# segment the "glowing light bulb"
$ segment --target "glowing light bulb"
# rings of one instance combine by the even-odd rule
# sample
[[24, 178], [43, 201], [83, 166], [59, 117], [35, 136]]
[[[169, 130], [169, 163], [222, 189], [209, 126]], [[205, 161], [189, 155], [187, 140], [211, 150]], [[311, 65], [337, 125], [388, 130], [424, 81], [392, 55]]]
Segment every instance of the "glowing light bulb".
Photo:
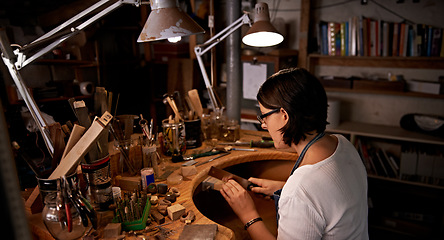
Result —
[[178, 37], [174, 37], [168, 38], [168, 41], [172, 43], [175, 43], [180, 41], [181, 39], [181, 38], [179, 35]]

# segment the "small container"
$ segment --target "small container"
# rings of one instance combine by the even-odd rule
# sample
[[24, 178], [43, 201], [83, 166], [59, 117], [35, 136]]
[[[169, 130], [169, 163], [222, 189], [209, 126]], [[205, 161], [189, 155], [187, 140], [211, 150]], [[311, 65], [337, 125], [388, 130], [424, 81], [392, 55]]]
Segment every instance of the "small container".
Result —
[[155, 182], [154, 173], [154, 169], [152, 168], [143, 168], [141, 171], [141, 175], [142, 185], [143, 189], [147, 189], [148, 185]]
[[111, 179], [110, 174], [110, 160], [109, 155], [105, 157], [94, 162], [90, 164], [86, 164], [86, 163], [81, 164], [82, 171], [85, 175], [90, 185], [99, 185], [107, 182]]
[[159, 155], [157, 152], [157, 147], [156, 145], [148, 146], [144, 145], [143, 147], [142, 145], [143, 157], [143, 168], [152, 167], [154, 171], [155, 177], [155, 178], [159, 176], [159, 161], [160, 163]]
[[240, 139], [240, 126], [237, 120], [233, 120], [231, 119], [226, 121], [225, 122], [225, 123], [222, 129], [223, 129], [221, 132], [221, 136], [223, 141], [234, 142]]
[[[49, 179], [37, 178], [41, 199], [44, 204], [45, 200], [45, 199], [48, 194], [53, 193], [57, 193], [57, 183], [58, 179]], [[68, 182], [71, 182], [71, 179], [75, 181], [73, 182], [77, 182], [77, 174], [75, 173], [67, 177]]]
[[165, 119], [162, 121], [163, 133], [163, 150], [164, 154], [168, 156], [177, 155], [183, 155], [186, 150], [186, 135], [185, 126], [184, 122], [173, 123], [169, 123], [169, 119]]
[[[63, 229], [59, 218], [59, 214], [56, 207], [56, 192], [52, 192], [47, 194], [44, 201], [45, 205], [42, 212], [42, 219], [44, 224], [52, 236], [56, 239], [65, 239], [67, 240], [80, 238], [85, 232], [87, 228], [83, 226], [79, 213], [76, 210], [72, 204], [70, 209], [72, 218], [72, 228], [71, 232], [68, 232], [68, 228], [64, 225]], [[66, 211], [63, 208], [62, 211]]]
[[112, 190], [114, 202], [115, 204], [121, 197], [121, 188], [119, 187], [112, 187]]
[[113, 194], [111, 182], [111, 178], [109, 181], [98, 185], [92, 185], [90, 186], [91, 198], [92, 202], [98, 205], [100, 210], [107, 210], [109, 206], [113, 203]]
[[168, 185], [163, 183], [159, 183], [157, 186], [158, 193], [164, 195], [162, 194], [166, 194], [168, 190]]
[[202, 136], [201, 121], [200, 119], [197, 119], [193, 120], [189, 120], [185, 121], [186, 139], [186, 148], [189, 149], [197, 148], [201, 146], [202, 144]]

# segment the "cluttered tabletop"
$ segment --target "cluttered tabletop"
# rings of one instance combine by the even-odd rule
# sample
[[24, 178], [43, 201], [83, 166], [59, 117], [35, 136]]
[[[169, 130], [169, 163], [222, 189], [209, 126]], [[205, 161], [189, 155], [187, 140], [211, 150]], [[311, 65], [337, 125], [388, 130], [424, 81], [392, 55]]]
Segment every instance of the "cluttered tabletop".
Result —
[[[239, 130], [233, 142], [211, 140], [198, 143], [184, 148], [180, 155], [168, 153], [166, 145], [160, 147], [145, 141], [142, 134], [131, 134], [131, 143], [123, 148], [114, 142], [109, 142], [109, 155], [93, 164], [80, 164], [83, 176], [76, 175], [77, 182], [66, 177], [59, 181], [53, 198], [46, 196], [44, 205], [35, 208], [36, 203], [29, 204], [29, 198], [26, 205], [32, 235], [38, 239], [53, 239], [54, 235], [69, 238], [76, 234], [84, 239], [194, 239], [199, 236], [209, 239], [234, 239], [242, 238], [242, 229], [235, 229], [243, 224], [232, 219], [228, 220], [224, 219], [226, 212], [217, 210], [223, 209], [219, 192], [222, 182], [219, 174], [214, 174], [212, 168], [223, 169], [254, 162], [254, 169], [249, 164], [236, 173], [247, 179], [251, 176], [277, 178], [284, 176], [283, 172], [288, 171], [296, 158], [294, 153], [279, 151], [274, 148], [267, 132], [244, 130]], [[71, 213], [51, 219], [62, 219], [56, 222], [48, 220], [59, 210], [58, 197], [72, 200]], [[273, 160], [283, 161], [289, 164], [283, 164], [281, 168], [274, 168], [257, 162], [268, 162]], [[50, 195], [50, 191], [39, 183], [40, 191]], [[82, 178], [89, 187], [82, 193]], [[92, 208], [82, 215], [82, 203], [84, 209], [88, 210], [84, 203]], [[268, 172], [261, 176], [257, 171]], [[40, 195], [34, 202], [42, 201]], [[103, 178], [111, 179], [103, 184]], [[232, 177], [237, 175], [228, 173]], [[270, 223], [272, 229], [274, 224]], [[65, 219], [70, 218], [70, 222]]]

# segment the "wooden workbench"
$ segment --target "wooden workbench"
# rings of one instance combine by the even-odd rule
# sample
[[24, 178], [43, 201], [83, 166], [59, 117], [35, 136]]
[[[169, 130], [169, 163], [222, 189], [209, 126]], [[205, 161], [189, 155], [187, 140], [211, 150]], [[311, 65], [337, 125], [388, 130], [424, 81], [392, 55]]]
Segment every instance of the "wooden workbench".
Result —
[[[269, 149], [259, 149], [255, 152], [245, 151], [233, 151], [228, 155], [197, 167], [197, 174], [192, 176], [186, 177], [180, 184], [167, 187], [176, 187], [181, 193], [174, 204], [179, 203], [185, 207], [186, 211], [193, 210], [196, 216], [195, 221], [191, 224], [218, 224], [218, 229], [216, 239], [235, 239], [235, 235], [239, 235], [235, 234], [233, 230], [217, 223], [207, 217], [198, 210], [193, 199], [193, 195], [202, 182], [208, 176], [208, 172], [211, 166], [216, 166], [220, 168], [224, 168], [243, 163], [268, 160], [285, 160], [289, 163], [273, 169], [268, 175], [272, 174], [279, 175], [277, 178], [286, 179], [297, 156], [294, 152], [279, 151], [273, 148]], [[30, 225], [33, 236], [38, 239], [53, 239], [46, 229], [41, 219], [41, 214], [34, 214], [29, 216]], [[178, 220], [173, 222], [166, 216], [166, 223], [171, 223], [164, 227], [172, 230], [172, 234], [168, 236], [171, 239], [178, 239], [182, 231], [185, 224]], [[260, 140], [262, 136], [269, 136], [266, 132], [249, 131], [241, 130], [240, 141]], [[173, 163], [169, 160], [167, 164], [170, 167], [178, 167], [172, 174], [180, 174], [180, 167], [183, 162]], [[140, 175], [131, 177], [121, 177], [127, 181], [140, 181]], [[205, 161], [215, 156], [209, 156], [196, 159], [197, 162]], [[156, 181], [156, 183], [166, 183], [166, 181]], [[200, 150], [207, 147], [204, 143]], [[186, 154], [190, 154], [192, 150], [188, 150]]]

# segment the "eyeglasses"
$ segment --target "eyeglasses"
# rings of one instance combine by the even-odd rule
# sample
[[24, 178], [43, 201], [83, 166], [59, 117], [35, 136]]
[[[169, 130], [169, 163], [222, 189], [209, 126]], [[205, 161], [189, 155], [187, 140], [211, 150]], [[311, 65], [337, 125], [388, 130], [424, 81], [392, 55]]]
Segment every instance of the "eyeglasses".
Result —
[[274, 109], [268, 112], [261, 115], [258, 115], [257, 117], [258, 121], [262, 124], [264, 123], [264, 119], [270, 115], [279, 111], [281, 109], [279, 108], [275, 109]]

